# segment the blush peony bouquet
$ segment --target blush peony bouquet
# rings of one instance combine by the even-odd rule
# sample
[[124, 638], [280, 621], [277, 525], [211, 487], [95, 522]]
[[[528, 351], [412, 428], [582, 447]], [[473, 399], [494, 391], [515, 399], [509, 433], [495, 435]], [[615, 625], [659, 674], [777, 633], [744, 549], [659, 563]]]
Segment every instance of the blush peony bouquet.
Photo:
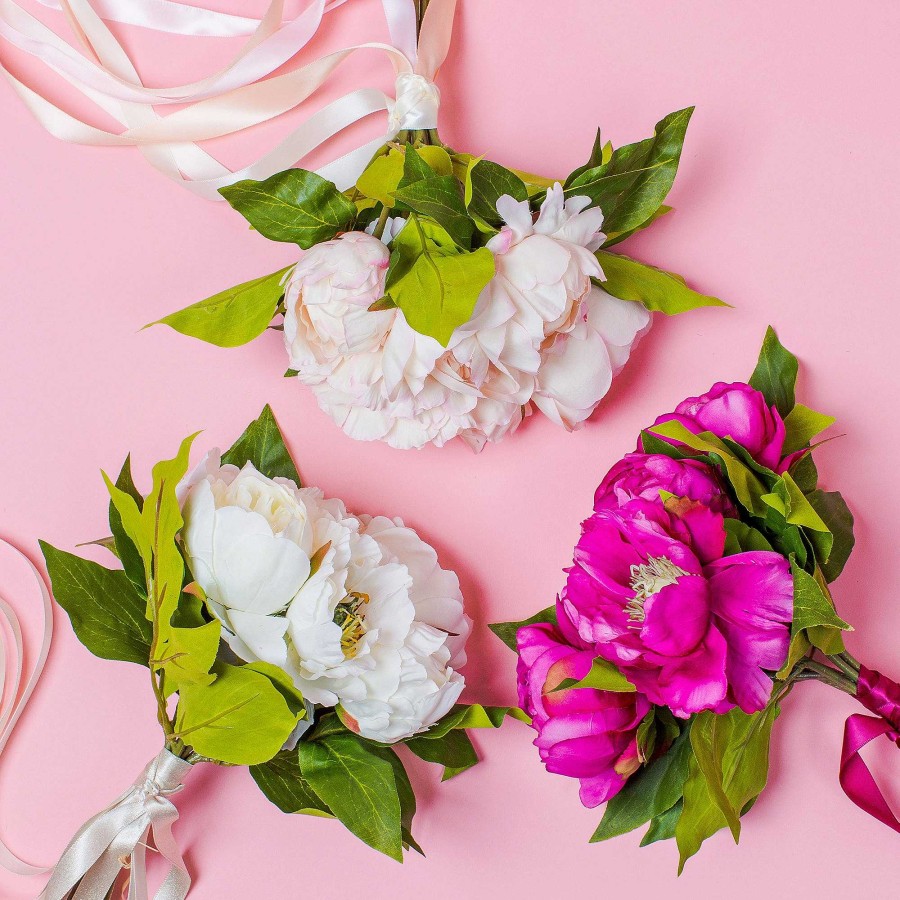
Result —
[[598, 136], [588, 162], [560, 180], [514, 171], [482, 157], [458, 152], [443, 144], [435, 127], [421, 127], [436, 120], [438, 89], [420, 74], [399, 78], [397, 112], [415, 109], [414, 127], [404, 128], [380, 150], [348, 191], [310, 171], [292, 168], [262, 181], [243, 180], [220, 192], [263, 238], [298, 245], [295, 265], [229, 289], [160, 320], [180, 332], [223, 347], [242, 345], [272, 327], [283, 330], [288, 372], [313, 391], [321, 408], [353, 439], [384, 441], [396, 448], [439, 447], [458, 436], [476, 451], [510, 434], [536, 409], [569, 431], [584, 425], [650, 325], [653, 310], [669, 314], [722, 302], [690, 290], [681, 278], [624, 256], [613, 247], [671, 210], [664, 203], [675, 177], [692, 108], [666, 115], [650, 138], [615, 149]]
[[900, 826], [858, 752], [870, 740], [885, 734], [900, 747], [900, 686], [856, 661], [845, 649], [841, 633], [851, 627], [836, 613], [829, 586], [840, 574], [853, 547], [853, 518], [840, 494], [821, 490], [813, 457], [814, 439], [835, 421], [794, 401], [798, 363], [769, 328], [755, 372], [748, 383], [717, 384], [706, 394], [686, 400], [641, 433], [637, 448], [612, 467], [595, 492], [593, 514], [584, 521], [566, 583], [555, 604], [527, 621], [491, 626], [518, 655], [518, 699], [537, 733], [535, 744], [548, 771], [579, 779], [581, 802], [588, 807], [607, 804], [592, 841], [602, 841], [649, 824], [641, 845], [674, 837], [680, 853], [679, 871], [707, 838], [727, 826], [737, 842], [742, 820], [766, 785], [771, 729], [790, 691], [801, 682], [814, 678], [855, 696], [874, 716], [854, 715], [848, 720], [840, 769], [841, 785], [855, 803], [898, 832]]
[[302, 483], [268, 406], [229, 451], [212, 451], [188, 474], [188, 456], [194, 437], [185, 439], [176, 457], [154, 466], [151, 492], [145, 497], [134, 486], [128, 459], [115, 483], [104, 475], [111, 499], [109, 519], [112, 536], [99, 542], [117, 556], [122, 567], [113, 569], [42, 543], [55, 598], [68, 614], [78, 638], [94, 655], [147, 666], [165, 745], [128, 792], [80, 829], [58, 863], [41, 898], [102, 897], [126, 879], [130, 897], [146, 897], [145, 851], [148, 834], [170, 867], [164, 883], [167, 897], [184, 898], [191, 881], [170, 829], [178, 814], [170, 799], [198, 763], [247, 767], [262, 793], [283, 811], [339, 818], [359, 839], [400, 862], [405, 848], [419, 849], [411, 831], [416, 797], [395, 747], [402, 743], [414, 754], [444, 767], [445, 780], [476, 764], [477, 756], [465, 728], [499, 726], [507, 710], [458, 704], [464, 685], [465, 644], [471, 627], [456, 575], [440, 566], [435, 550], [399, 519], [351, 514], [342, 502]]

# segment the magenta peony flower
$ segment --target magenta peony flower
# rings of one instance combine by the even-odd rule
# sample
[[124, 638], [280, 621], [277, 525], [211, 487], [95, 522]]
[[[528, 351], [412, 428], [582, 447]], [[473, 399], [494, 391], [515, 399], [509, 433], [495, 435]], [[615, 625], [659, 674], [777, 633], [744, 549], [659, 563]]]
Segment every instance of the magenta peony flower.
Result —
[[660, 501], [660, 490], [699, 502], [727, 516], [735, 516], [736, 512], [724, 489], [718, 473], [709, 466], [694, 460], [674, 460], [664, 455], [637, 453], [627, 455], [609, 471], [597, 489], [594, 499], [594, 511], [622, 506], [633, 499]]
[[517, 669], [520, 706], [533, 718], [532, 723], [539, 735], [534, 742], [548, 771], [580, 779], [580, 800], [587, 807], [594, 807], [616, 795], [639, 765], [636, 732], [638, 725], [650, 709], [650, 702], [640, 693], [621, 693], [587, 689], [574, 689], [552, 692], [565, 678], [580, 679], [587, 674], [595, 654], [593, 650], [572, 646], [552, 625], [532, 625], [520, 629], [517, 634], [519, 659]]
[[720, 438], [728, 437], [745, 448], [756, 461], [774, 471], [783, 471], [788, 465], [781, 466], [785, 433], [784, 421], [775, 407], [768, 406], [764, 396], [758, 391], [744, 383], [726, 384], [718, 381], [706, 395], [688, 398], [680, 403], [673, 412], [658, 417], [653, 425], [673, 420], [678, 421], [694, 434], [708, 431]]
[[568, 618], [582, 640], [592, 645], [596, 653], [616, 664], [641, 693], [682, 718], [709, 708], [722, 713], [736, 705], [749, 714], [763, 708], [769, 698], [773, 681], [766, 672], [779, 669], [787, 657], [794, 590], [788, 562], [781, 554], [765, 551], [744, 552], [723, 558], [725, 535], [722, 515], [689, 500], [667, 505], [637, 499], [620, 508], [600, 510], [582, 524], [582, 533], [559, 605], [559, 614]]

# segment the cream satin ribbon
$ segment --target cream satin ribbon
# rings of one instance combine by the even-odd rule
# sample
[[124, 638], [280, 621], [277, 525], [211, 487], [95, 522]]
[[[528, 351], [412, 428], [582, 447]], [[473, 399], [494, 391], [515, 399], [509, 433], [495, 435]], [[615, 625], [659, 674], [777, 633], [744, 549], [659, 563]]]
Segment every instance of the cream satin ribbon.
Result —
[[[3, 752], [16, 725], [30, 698], [41, 675], [50, 650], [53, 626], [51, 597], [45, 582], [38, 570], [24, 554], [12, 545], [0, 538], [0, 546], [16, 560], [26, 566], [30, 577], [40, 593], [41, 625], [41, 637], [30, 671], [26, 677], [26, 648], [20, 620], [12, 603], [5, 596], [0, 596], [0, 757]], [[14, 853], [0, 839], [0, 864], [13, 873], [25, 876], [39, 875], [48, 872], [47, 868], [29, 864]]]
[[[318, 170], [342, 189], [349, 187], [378, 148], [404, 128], [436, 128], [439, 94], [432, 82], [448, 51], [456, 0], [431, 0], [417, 42], [414, 0], [382, 0], [393, 44], [369, 42], [332, 52], [285, 74], [266, 77], [301, 51], [316, 33], [324, 16], [348, 0], [314, 0], [298, 17], [282, 25], [283, 0], [273, 0], [261, 20], [235, 17], [161, 0], [103, 0], [96, 10], [88, 0], [40, 0], [62, 10], [86, 56], [80, 54], [12, 0], [0, 0], [0, 37], [36, 57], [125, 127], [118, 133], [92, 127], [39, 95], [0, 66], [13, 88], [41, 124], [59, 139], [81, 144], [138, 147], [151, 164], [177, 182], [207, 199], [221, 199], [218, 188], [244, 178], [263, 179], [298, 162], [339, 133], [373, 113], [388, 112], [386, 133]], [[224, 136], [261, 124], [303, 104], [347, 58], [364, 49], [388, 56], [397, 75], [395, 98], [373, 88], [353, 90], [314, 113], [263, 157], [238, 171], [231, 171], [198, 146], [197, 141]], [[106, 25], [104, 18], [180, 34], [253, 34], [230, 64], [205, 79], [170, 88], [146, 88], [127, 53]], [[173, 103], [189, 105], [162, 118], [153, 107]]]
[[155, 896], [155, 900], [184, 900], [190, 888], [191, 879], [172, 831], [179, 813], [168, 797], [181, 790], [192, 765], [164, 749], [147, 766], [128, 791], [82, 826], [64, 851], [38, 900], [105, 900], [107, 893], [126, 864], [130, 866], [128, 900], [147, 900], [146, 843], [151, 834], [156, 848], [170, 865], [164, 879]]

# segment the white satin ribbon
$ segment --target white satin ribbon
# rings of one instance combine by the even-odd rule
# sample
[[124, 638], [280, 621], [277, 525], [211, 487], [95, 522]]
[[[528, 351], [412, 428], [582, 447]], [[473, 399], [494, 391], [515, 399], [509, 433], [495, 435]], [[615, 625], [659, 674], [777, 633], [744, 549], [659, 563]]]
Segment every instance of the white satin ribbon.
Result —
[[[124, 126], [120, 133], [97, 128], [69, 114], [0, 67], [17, 94], [42, 125], [59, 139], [81, 144], [138, 147], [151, 164], [172, 179], [207, 199], [221, 199], [218, 188], [244, 178], [263, 179], [296, 163], [348, 127], [374, 113], [389, 113], [385, 133], [319, 170], [343, 190], [352, 185], [373, 153], [402, 129], [436, 127], [439, 94], [432, 82], [448, 51], [456, 0], [430, 0], [417, 43], [414, 0], [382, 0], [393, 44], [367, 42], [327, 54], [283, 75], [270, 75], [288, 60], [296, 57], [316, 33], [324, 16], [348, 0], [314, 0], [294, 19], [282, 25], [283, 0], [272, 0], [262, 20], [245, 19], [161, 0], [93, 0], [96, 8], [87, 0], [40, 0], [46, 5], [63, 10], [85, 57], [12, 0], [0, 0], [0, 37], [37, 58]], [[373, 88], [353, 90], [311, 115], [272, 150], [248, 166], [232, 172], [198, 146], [197, 141], [229, 135], [270, 120], [305, 103], [346, 59], [362, 50], [375, 51], [390, 58], [397, 76], [395, 98]], [[227, 66], [205, 79], [169, 88], [146, 88], [127, 53], [106, 25], [104, 19], [180, 34], [230, 35], [252, 33], [248, 41]], [[153, 107], [173, 103], [189, 105], [162, 118]]]
[[[26, 566], [30, 577], [40, 593], [41, 625], [41, 636], [36, 654], [26, 678], [26, 650], [22, 627], [14, 606], [7, 597], [0, 596], [0, 752], [1, 756], [18, 721], [42, 673], [51, 645], [53, 625], [51, 597], [45, 582], [37, 569], [23, 553], [1, 538], [0, 547]], [[19, 857], [0, 840], [0, 864], [15, 874], [29, 876], [44, 874], [49, 869], [30, 864]]]
[[146, 843], [151, 834], [156, 848], [169, 864], [164, 880], [155, 895], [155, 900], [184, 900], [190, 888], [191, 879], [171, 829], [179, 814], [169, 797], [181, 790], [192, 765], [164, 749], [147, 766], [128, 791], [82, 826], [64, 851], [38, 900], [104, 900], [119, 874], [126, 866], [130, 867], [128, 900], [148, 900], [146, 865]]

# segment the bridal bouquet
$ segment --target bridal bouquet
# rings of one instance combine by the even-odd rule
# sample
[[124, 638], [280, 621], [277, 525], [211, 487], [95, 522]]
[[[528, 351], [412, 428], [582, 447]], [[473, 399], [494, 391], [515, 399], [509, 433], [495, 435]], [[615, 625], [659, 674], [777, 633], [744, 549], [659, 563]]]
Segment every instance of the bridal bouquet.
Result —
[[800, 682], [815, 678], [854, 696], [876, 716], [853, 715], [847, 722], [840, 776], [842, 785], [853, 801], [898, 832], [900, 826], [857, 752], [880, 734], [900, 743], [900, 686], [862, 665], [846, 652], [841, 633], [851, 627], [836, 613], [829, 586], [841, 572], [853, 546], [853, 518], [839, 493], [821, 490], [812, 453], [816, 436], [835, 421], [794, 401], [798, 363], [769, 330], [750, 383], [717, 384], [703, 396], [687, 399], [642, 432], [636, 448], [613, 467], [600, 484], [557, 603], [527, 621], [491, 627], [518, 655], [519, 700], [538, 734], [535, 744], [548, 771], [580, 779], [580, 800], [586, 807], [607, 806], [592, 841], [606, 840], [650, 823], [641, 845], [674, 837], [682, 866], [712, 834], [727, 826], [737, 842], [742, 821], [766, 785], [770, 732], [788, 694]]
[[416, 798], [395, 747], [402, 743], [418, 757], [443, 765], [445, 780], [477, 763], [477, 757], [465, 728], [498, 726], [506, 710], [457, 704], [464, 685], [465, 644], [470, 629], [456, 575], [440, 567], [435, 550], [398, 519], [352, 515], [341, 502], [302, 484], [269, 407], [225, 454], [213, 450], [187, 475], [192, 436], [184, 441], [176, 457], [156, 464], [148, 496], [135, 489], [128, 459], [115, 483], [107, 477], [111, 537], [99, 542], [117, 556], [122, 567], [112, 569], [42, 543], [55, 597], [68, 614], [78, 638], [96, 656], [147, 666], [165, 746], [126, 794], [84, 826], [61, 857], [42, 898], [103, 897], [128, 867], [132, 896], [146, 897], [145, 848], [148, 832], [169, 864], [165, 896], [184, 898], [191, 883], [170, 827], [178, 814], [169, 799], [199, 762], [247, 766], [263, 794], [285, 812], [335, 817], [367, 844], [401, 862], [403, 848], [419, 849], [411, 832]]
[[658, 310], [670, 314], [722, 302], [691, 291], [680, 277], [641, 263], [611, 248], [671, 210], [664, 202], [675, 177], [692, 108], [676, 111], [659, 122], [651, 138], [614, 149], [598, 136], [589, 160], [561, 181], [518, 172], [443, 145], [436, 130], [438, 89], [425, 75], [410, 71], [397, 77], [396, 137], [383, 146], [348, 191], [311, 171], [292, 168], [261, 181], [244, 180], [219, 191], [262, 237], [299, 246], [297, 264], [229, 289], [160, 320], [181, 333], [227, 348], [247, 343], [271, 326], [283, 330], [289, 375], [311, 387], [321, 408], [352, 438], [384, 441], [397, 448], [418, 448], [460, 437], [475, 451], [513, 432], [535, 408], [570, 431], [580, 427], [595, 409]]

